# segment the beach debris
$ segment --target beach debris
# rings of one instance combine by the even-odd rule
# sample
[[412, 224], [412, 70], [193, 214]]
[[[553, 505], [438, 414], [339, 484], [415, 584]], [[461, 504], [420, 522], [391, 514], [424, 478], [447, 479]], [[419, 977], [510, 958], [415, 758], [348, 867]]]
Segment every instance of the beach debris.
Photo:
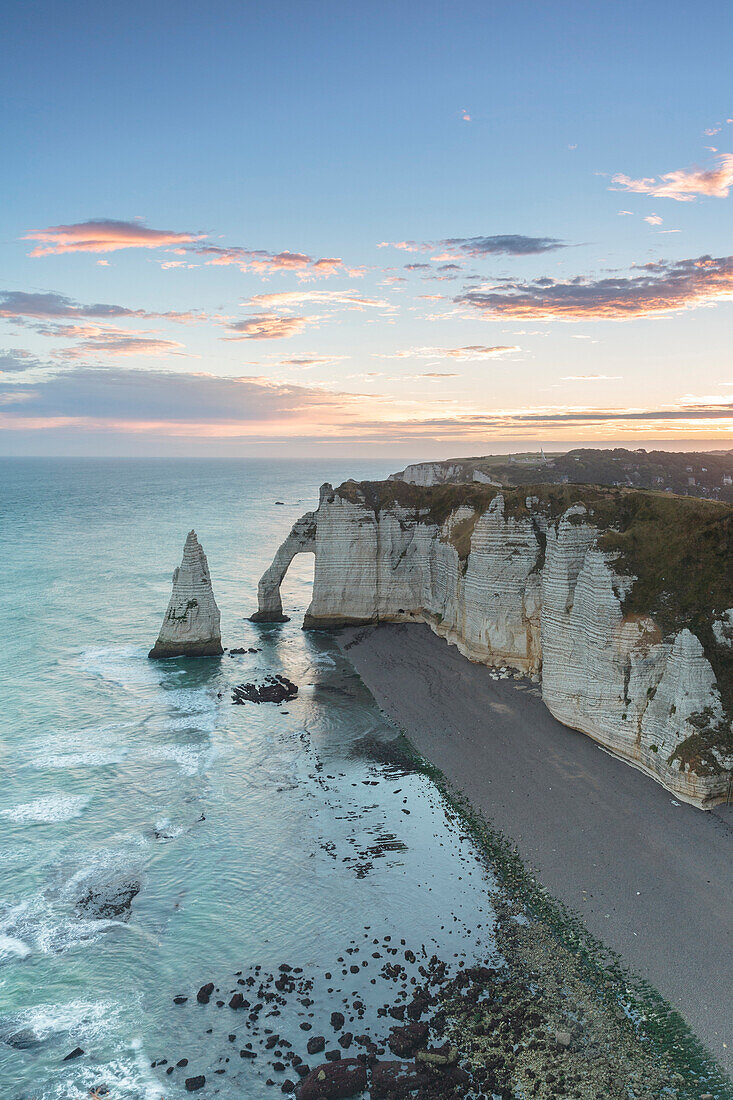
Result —
[[220, 627], [220, 613], [214, 597], [207, 559], [193, 529], [186, 538], [181, 565], [173, 573], [171, 597], [157, 641], [148, 654], [150, 658], [159, 659], [183, 656], [194, 657], [219, 656], [223, 654]]
[[232, 703], [237, 704], [242, 704], [246, 702], [262, 703], [266, 702], [279, 703], [294, 698], [298, 693], [298, 687], [285, 676], [278, 674], [267, 676], [261, 684], [248, 683], [235, 687], [232, 692]]

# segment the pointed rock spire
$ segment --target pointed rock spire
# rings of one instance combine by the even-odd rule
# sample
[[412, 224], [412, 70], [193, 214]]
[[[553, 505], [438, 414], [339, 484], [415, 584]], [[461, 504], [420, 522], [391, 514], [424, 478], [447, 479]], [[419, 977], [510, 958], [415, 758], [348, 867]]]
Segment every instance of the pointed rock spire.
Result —
[[149, 654], [149, 658], [164, 658], [180, 656], [218, 656], [223, 653], [220, 630], [220, 613], [214, 597], [206, 556], [192, 529], [188, 535], [185, 543], [182, 562], [173, 575], [173, 588], [171, 597], [157, 641]]

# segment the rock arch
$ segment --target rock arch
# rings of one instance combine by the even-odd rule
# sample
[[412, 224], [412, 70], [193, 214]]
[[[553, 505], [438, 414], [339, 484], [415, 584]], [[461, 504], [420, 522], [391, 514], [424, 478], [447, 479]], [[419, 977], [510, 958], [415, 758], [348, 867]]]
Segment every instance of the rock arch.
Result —
[[316, 512], [308, 512], [295, 523], [289, 535], [278, 549], [272, 563], [262, 576], [258, 585], [258, 611], [250, 617], [250, 621], [264, 623], [287, 622], [290, 618], [283, 613], [280, 586], [290, 564], [298, 553], [316, 552]]

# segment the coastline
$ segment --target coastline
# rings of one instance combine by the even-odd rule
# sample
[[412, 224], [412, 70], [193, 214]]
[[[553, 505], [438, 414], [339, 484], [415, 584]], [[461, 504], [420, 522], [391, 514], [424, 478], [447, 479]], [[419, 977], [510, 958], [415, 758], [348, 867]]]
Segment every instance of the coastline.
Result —
[[667, 999], [729, 1074], [733, 1066], [733, 958], [718, 946], [730, 941], [733, 906], [733, 812], [725, 806], [706, 813], [679, 802], [652, 780], [602, 750], [591, 739], [556, 722], [542, 704], [538, 690], [528, 681], [497, 678], [488, 667], [472, 663], [423, 625], [347, 628], [338, 635], [339, 644], [389, 719], [404, 732], [414, 749], [438, 770], [458, 796], [491, 822], [491, 826], [515, 843], [522, 862], [560, 904], [579, 917], [588, 932]]

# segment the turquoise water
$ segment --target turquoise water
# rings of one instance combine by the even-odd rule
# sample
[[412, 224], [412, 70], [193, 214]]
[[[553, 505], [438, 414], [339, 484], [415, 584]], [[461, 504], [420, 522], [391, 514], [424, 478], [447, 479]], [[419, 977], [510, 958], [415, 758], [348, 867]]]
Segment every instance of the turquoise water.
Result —
[[[111, 1100], [186, 1096], [185, 1075], [206, 1074], [205, 1097], [250, 1098], [279, 1095], [282, 1079], [258, 1058], [234, 1057], [250, 1039], [241, 1013], [195, 1002], [196, 989], [213, 980], [227, 1001], [237, 973], [289, 963], [313, 978], [312, 1004], [290, 1003], [277, 1018], [277, 1030], [304, 1056], [303, 1020], [321, 1020], [356, 992], [365, 1005], [359, 1029], [387, 1033], [377, 1011], [389, 994], [375, 966], [342, 978], [340, 959], [351, 945], [390, 937], [449, 959], [487, 957], [492, 945], [487, 875], [428, 779], [385, 762], [380, 746], [396, 736], [330, 635], [299, 629], [310, 595], [312, 556], [296, 557], [282, 589], [290, 624], [258, 627], [245, 621], [256, 605], [256, 581], [297, 516], [316, 505], [320, 481], [385, 476], [387, 465], [267, 462], [25, 460], [0, 462], [0, 551], [4, 574], [0, 606], [4, 634], [0, 662], [0, 1079], [2, 1100], [75, 1100], [104, 1084]], [[222, 619], [223, 645], [253, 647], [259, 652], [215, 660], [150, 662], [145, 655], [157, 635], [186, 533], [194, 526], [206, 551]], [[300, 685], [298, 698], [284, 706], [231, 705], [231, 686], [280, 671]], [[63, 1060], [77, 1046], [85, 1053], [72, 1061]], [[188, 1067], [165, 1071], [184, 1056]]]

